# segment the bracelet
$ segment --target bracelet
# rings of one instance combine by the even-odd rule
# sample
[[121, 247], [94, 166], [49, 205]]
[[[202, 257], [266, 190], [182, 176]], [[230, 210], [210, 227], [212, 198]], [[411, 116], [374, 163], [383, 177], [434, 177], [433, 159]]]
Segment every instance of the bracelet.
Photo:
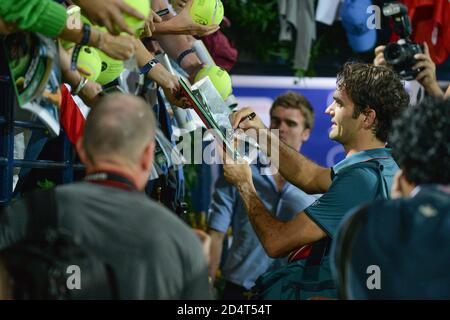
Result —
[[155, 65], [159, 63], [159, 60], [156, 58], [155, 58], [151, 60], [142, 67], [140, 69], [140, 74], [144, 74], [144, 75], [148, 73]]
[[184, 58], [188, 55], [195, 52], [196, 51], [192, 48], [188, 49], [184, 51], [178, 56], [177, 60], [176, 60], [179, 66], [181, 66], [181, 63]]
[[80, 92], [85, 86], [88, 80], [88, 79], [82, 76], [81, 77], [80, 81], [75, 90], [72, 90], [71, 93], [73, 95], [78, 95]]
[[82, 29], [83, 34], [80, 43], [79, 43], [74, 47], [71, 60], [71, 69], [72, 71], [76, 70], [76, 67], [78, 56], [82, 46], [88, 44], [91, 34], [91, 27], [88, 23], [84, 23]]

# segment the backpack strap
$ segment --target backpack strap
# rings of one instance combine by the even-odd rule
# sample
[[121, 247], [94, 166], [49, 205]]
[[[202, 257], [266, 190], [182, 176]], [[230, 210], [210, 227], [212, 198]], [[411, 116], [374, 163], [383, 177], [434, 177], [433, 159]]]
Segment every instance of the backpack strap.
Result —
[[312, 248], [310, 254], [306, 260], [302, 280], [307, 281], [316, 281], [319, 277], [319, 267], [321, 264], [323, 257], [327, 255], [330, 242], [330, 237], [326, 237], [312, 244]]
[[334, 258], [335, 258], [335, 265], [338, 294], [340, 299], [348, 299], [346, 292], [347, 292], [346, 288], [347, 280], [345, 271], [350, 260], [352, 247], [353, 242], [362, 225], [366, 220], [368, 209], [368, 205], [366, 204], [356, 210], [354, 214], [349, 217], [341, 227], [341, 236], [336, 239]]
[[34, 239], [38, 239], [42, 237], [45, 230], [48, 229], [56, 229], [58, 225], [58, 220], [55, 193], [55, 189], [50, 189], [48, 190], [39, 190], [31, 193], [27, 200], [28, 211], [30, 212], [28, 221], [27, 230], [28, 236]]
[[363, 162], [357, 163], [348, 167], [348, 169], [361, 168], [370, 168], [374, 170], [377, 174], [379, 182], [378, 187], [377, 193], [379, 198], [381, 196], [382, 198], [389, 199], [389, 191], [387, 182], [385, 178], [382, 173], [384, 169], [384, 166], [374, 159], [373, 159]]

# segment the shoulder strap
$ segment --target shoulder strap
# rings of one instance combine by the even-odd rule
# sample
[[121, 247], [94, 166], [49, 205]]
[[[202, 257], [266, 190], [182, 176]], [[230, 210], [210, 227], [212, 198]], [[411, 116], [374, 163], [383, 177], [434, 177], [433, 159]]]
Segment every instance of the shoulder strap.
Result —
[[372, 168], [377, 172], [379, 180], [378, 191], [377, 190], [378, 197], [383, 197], [381, 198], [389, 199], [390, 198], [388, 186], [387, 182], [383, 174], [382, 173], [384, 169], [384, 166], [377, 161], [375, 160], [371, 160], [369, 161], [361, 163], [367, 166]]
[[330, 237], [326, 237], [312, 244], [312, 248], [310, 254], [307, 259], [305, 263], [305, 268], [303, 274], [303, 280], [310, 281], [317, 281], [319, 277], [319, 267], [322, 261], [323, 257], [327, 255], [329, 247], [330, 241]]
[[389, 199], [389, 191], [387, 182], [385, 178], [382, 173], [383, 169], [384, 171], [384, 166], [377, 161], [376, 159], [356, 163], [346, 168], [341, 170], [340, 172], [345, 172], [345, 171], [357, 168], [370, 168], [374, 170], [377, 174], [380, 182], [378, 186], [377, 194], [381, 196], [386, 199]]
[[27, 228], [28, 236], [34, 239], [42, 237], [43, 232], [47, 229], [57, 228], [58, 223], [57, 210], [55, 195], [55, 189], [50, 189], [48, 190], [39, 190], [31, 193], [27, 199], [27, 203], [29, 214], [28, 224]]

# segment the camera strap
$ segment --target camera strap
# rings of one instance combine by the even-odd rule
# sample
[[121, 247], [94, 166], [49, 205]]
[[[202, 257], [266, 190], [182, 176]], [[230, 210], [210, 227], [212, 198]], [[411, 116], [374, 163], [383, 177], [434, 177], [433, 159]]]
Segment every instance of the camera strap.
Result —
[[91, 183], [92, 183], [110, 186], [122, 189], [129, 191], [133, 191], [137, 190], [135, 184], [130, 180], [122, 175], [117, 174], [109, 172], [99, 172], [88, 175], [83, 179]]

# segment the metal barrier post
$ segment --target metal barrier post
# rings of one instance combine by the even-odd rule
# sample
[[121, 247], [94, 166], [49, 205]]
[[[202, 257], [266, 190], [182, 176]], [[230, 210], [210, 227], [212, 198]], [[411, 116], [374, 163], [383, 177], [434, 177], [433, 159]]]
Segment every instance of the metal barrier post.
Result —
[[14, 116], [15, 92], [11, 80], [4, 47], [3, 39], [0, 44], [0, 108], [1, 118], [0, 123], [3, 123], [0, 127], [1, 136], [0, 137], [0, 156], [7, 159], [6, 165], [0, 166], [0, 206], [9, 203], [12, 197], [14, 147], [14, 129], [13, 122]]

